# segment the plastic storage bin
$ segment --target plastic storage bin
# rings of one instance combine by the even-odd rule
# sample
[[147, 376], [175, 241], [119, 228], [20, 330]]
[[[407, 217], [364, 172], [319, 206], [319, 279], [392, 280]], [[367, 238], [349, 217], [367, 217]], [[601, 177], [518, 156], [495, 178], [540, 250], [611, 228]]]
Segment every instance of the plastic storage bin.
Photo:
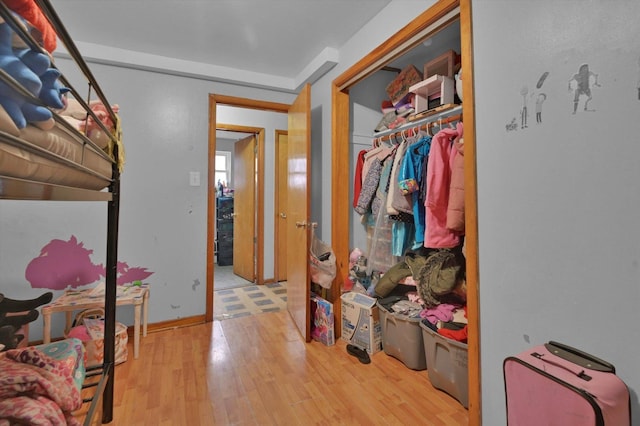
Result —
[[468, 350], [466, 344], [453, 340], [447, 338], [430, 329], [428, 326], [420, 322], [420, 326], [422, 330], [424, 346], [424, 350], [428, 366], [428, 376], [431, 383], [435, 388], [442, 390], [454, 397], [466, 408], [468, 408]]
[[409, 368], [415, 370], [423, 370], [427, 368], [428, 363], [425, 356], [423, 341], [423, 337], [420, 325], [421, 318], [412, 318], [405, 315], [392, 312], [383, 305], [378, 302], [382, 334], [382, 342], [383, 350], [386, 354], [394, 357], [402, 362]]

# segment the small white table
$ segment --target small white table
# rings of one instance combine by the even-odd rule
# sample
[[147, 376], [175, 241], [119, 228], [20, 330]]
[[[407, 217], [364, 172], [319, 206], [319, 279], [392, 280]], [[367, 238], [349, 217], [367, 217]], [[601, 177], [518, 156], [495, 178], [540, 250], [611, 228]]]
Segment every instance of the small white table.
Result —
[[[56, 312], [65, 312], [66, 316], [65, 334], [69, 332], [72, 322], [72, 315], [74, 311], [78, 311], [90, 308], [104, 307], [104, 293], [93, 289], [85, 289], [83, 290], [66, 290], [64, 294], [49, 304], [42, 306], [42, 314], [44, 323], [43, 334], [43, 343], [50, 343], [51, 339], [51, 313]], [[150, 293], [148, 284], [143, 284], [140, 286], [130, 286], [126, 287], [118, 286], [116, 301], [116, 306], [127, 305], [134, 305], [134, 358], [137, 359], [139, 354], [140, 330], [140, 325], [142, 322], [142, 335], [147, 336], [148, 308], [148, 300]]]

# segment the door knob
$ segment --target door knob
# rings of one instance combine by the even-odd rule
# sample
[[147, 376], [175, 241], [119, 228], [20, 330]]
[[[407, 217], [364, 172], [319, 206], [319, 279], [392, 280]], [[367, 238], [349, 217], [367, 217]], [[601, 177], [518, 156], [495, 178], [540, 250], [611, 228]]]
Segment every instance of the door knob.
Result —
[[299, 228], [307, 227], [308, 225], [309, 224], [305, 221], [299, 222], [301, 221], [297, 221], [295, 224], [296, 227]]
[[287, 218], [286, 213], [282, 213], [281, 211], [280, 216], [282, 218], [286, 218], [286, 216]]

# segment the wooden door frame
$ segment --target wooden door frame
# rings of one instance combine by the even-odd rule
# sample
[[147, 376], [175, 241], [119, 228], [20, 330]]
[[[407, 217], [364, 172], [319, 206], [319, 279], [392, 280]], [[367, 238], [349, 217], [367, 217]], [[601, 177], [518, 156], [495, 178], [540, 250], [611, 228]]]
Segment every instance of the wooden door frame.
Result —
[[[276, 170], [274, 182], [275, 193], [274, 212], [275, 223], [274, 236], [274, 278], [275, 282], [279, 282], [280, 278], [278, 249], [279, 245], [279, 238], [281, 229], [279, 217], [280, 209], [280, 194], [278, 190], [280, 183], [279, 173]], [[281, 130], [275, 129], [275, 164], [277, 166], [281, 153], [279, 139], [281, 135], [288, 135], [288, 130]]]
[[[419, 44], [440, 23], [457, 10], [460, 23], [464, 103], [463, 107], [465, 151], [465, 202], [467, 298], [468, 332], [469, 425], [478, 426], [482, 424], [480, 355], [478, 242], [475, 120], [473, 76], [471, 0], [440, 0], [339, 76], [332, 83], [332, 182], [348, 182], [352, 178], [348, 175], [350, 168], [350, 106], [349, 89], [354, 85], [382, 67], [392, 59], [400, 56]], [[341, 316], [340, 296], [341, 282], [348, 272], [349, 245], [349, 225], [350, 205], [348, 185], [334, 185], [332, 187], [332, 246], [337, 258], [337, 277], [332, 287], [332, 296], [336, 318]]]
[[221, 105], [240, 108], [251, 109], [273, 112], [288, 113], [290, 105], [281, 103], [270, 102], [216, 94], [209, 94], [209, 121], [208, 146], [207, 210], [206, 301], [205, 321], [209, 322], [213, 321], [214, 293], [214, 275], [215, 270], [214, 255], [215, 229], [215, 212], [216, 186], [214, 181], [215, 171], [216, 130], [225, 130], [258, 134], [257, 173], [257, 225], [256, 232], [257, 236], [256, 259], [257, 268], [256, 279], [256, 284], [264, 284], [264, 188], [264, 171], [265, 143], [264, 128], [217, 123], [217, 106]]

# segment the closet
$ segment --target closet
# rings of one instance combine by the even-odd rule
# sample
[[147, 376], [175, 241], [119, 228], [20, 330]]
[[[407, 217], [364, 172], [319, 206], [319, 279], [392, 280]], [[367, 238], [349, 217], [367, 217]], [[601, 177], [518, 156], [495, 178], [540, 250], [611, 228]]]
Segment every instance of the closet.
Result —
[[[477, 318], [477, 229], [475, 221], [476, 216], [473, 87], [473, 75], [471, 51], [471, 19], [470, 0], [442, 0], [437, 2], [333, 81], [332, 92], [332, 182], [353, 182], [355, 143], [371, 144], [375, 134], [364, 135], [355, 115], [351, 99], [360, 83], [390, 67], [403, 69], [395, 64], [411, 57], [413, 53], [429, 47], [435, 48], [435, 42], [427, 47], [424, 42], [451, 25], [459, 26], [460, 43], [457, 49], [452, 46], [461, 56], [464, 102], [451, 120], [463, 117], [465, 152], [464, 156], [465, 220], [465, 234], [468, 320], [469, 324], [468, 354], [469, 388], [469, 424], [480, 424], [480, 413], [479, 340]], [[338, 301], [344, 278], [349, 274], [349, 254], [353, 247], [349, 237], [357, 225], [351, 215], [353, 208], [353, 194], [349, 187], [333, 185], [332, 190], [332, 245], [337, 256], [338, 278], [332, 296], [333, 301]], [[424, 127], [432, 126], [449, 118], [435, 116], [423, 122]], [[429, 58], [424, 58], [419, 62], [412, 62], [419, 70]], [[441, 50], [434, 52], [434, 58], [450, 49], [443, 46]], [[336, 319], [341, 317], [341, 305], [336, 306]], [[388, 136], [382, 132], [381, 136], [394, 138], [395, 131], [390, 131]], [[354, 135], [354, 126], [360, 130]], [[385, 87], [381, 84], [379, 90], [384, 91]]]
[[[0, 75], [4, 96], [0, 97], [0, 197], [4, 204], [10, 200], [53, 201], [69, 201], [68, 212], [80, 221], [92, 221], [75, 201], [104, 202], [107, 209], [106, 238], [107, 242], [105, 268], [106, 276], [104, 342], [104, 364], [85, 373], [81, 392], [85, 399], [81, 411], [86, 411], [84, 425], [100, 421], [110, 423], [113, 412], [115, 319], [120, 181], [120, 175], [124, 161], [119, 118], [48, 0], [24, 1], [15, 0], [0, 2], [2, 54], [5, 58]], [[74, 84], [57, 68], [51, 53], [66, 49], [80, 76], [79, 81]], [[80, 94], [75, 88], [88, 88], [88, 93]], [[59, 105], [65, 92], [66, 104]], [[43, 205], [32, 204], [30, 208], [37, 209]]]

